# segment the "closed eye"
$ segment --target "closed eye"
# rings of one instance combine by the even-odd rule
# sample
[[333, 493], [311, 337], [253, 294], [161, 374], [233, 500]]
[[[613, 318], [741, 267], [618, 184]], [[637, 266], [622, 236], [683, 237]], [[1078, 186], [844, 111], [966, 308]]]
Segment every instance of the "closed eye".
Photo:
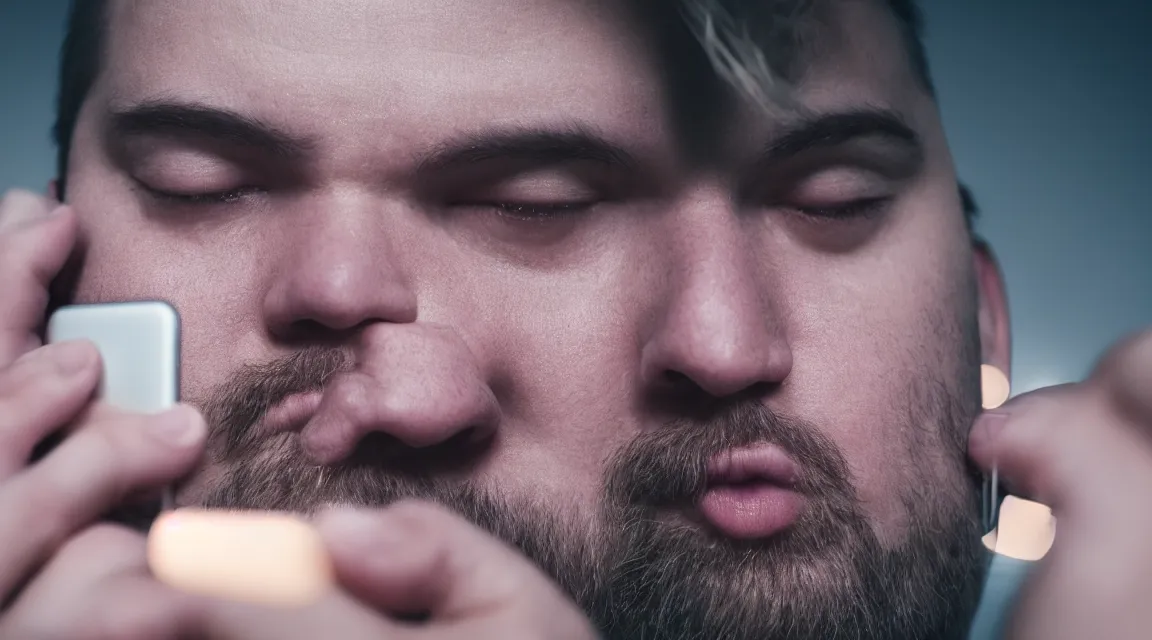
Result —
[[158, 200], [177, 204], [205, 206], [209, 205], [232, 204], [260, 190], [253, 187], [242, 187], [219, 191], [195, 192], [183, 192], [158, 189], [138, 181], [139, 186], [151, 196]]
[[496, 202], [488, 204], [479, 204], [471, 206], [487, 207], [492, 209], [501, 215], [516, 219], [529, 220], [542, 220], [556, 217], [574, 215], [586, 212], [597, 203], [586, 201], [570, 201], [568, 202]]
[[816, 218], [845, 220], [856, 218], [866, 218], [880, 213], [891, 200], [890, 196], [862, 198], [839, 203], [815, 206], [809, 205], [793, 205], [792, 208], [805, 215]]

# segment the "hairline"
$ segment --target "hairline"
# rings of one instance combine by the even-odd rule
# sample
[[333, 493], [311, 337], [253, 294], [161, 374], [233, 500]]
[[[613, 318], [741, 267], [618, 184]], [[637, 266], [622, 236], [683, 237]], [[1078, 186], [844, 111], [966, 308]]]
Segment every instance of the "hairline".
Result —
[[[58, 78], [58, 91], [55, 121], [52, 130], [52, 138], [57, 147], [56, 176], [62, 197], [67, 187], [67, 176], [75, 130], [83, 107], [104, 68], [106, 52], [110, 0], [72, 0], [68, 13], [67, 32], [61, 48]], [[903, 41], [903, 49], [913, 72], [923, 90], [935, 98], [935, 92], [923, 44], [923, 19], [916, 0], [868, 0], [883, 4], [895, 20]]]

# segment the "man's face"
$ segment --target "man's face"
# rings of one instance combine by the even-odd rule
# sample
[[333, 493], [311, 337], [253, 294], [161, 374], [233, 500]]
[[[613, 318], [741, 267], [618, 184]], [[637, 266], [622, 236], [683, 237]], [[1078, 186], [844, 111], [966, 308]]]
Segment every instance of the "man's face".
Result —
[[[156, 298], [172, 301], [183, 317], [184, 396], [202, 406], [217, 429], [205, 467], [181, 492], [182, 503], [309, 510], [324, 502], [384, 503], [406, 494], [445, 500], [520, 545], [620, 636], [697, 629], [727, 637], [793, 628], [796, 637], [829, 637], [823, 624], [854, 621], [865, 634], [937, 637], [969, 611], [976, 579], [974, 501], [963, 464], [963, 434], [976, 407], [977, 305], [971, 255], [936, 109], [909, 69], [891, 18], [869, 2], [843, 2], [794, 96], [800, 107], [770, 115], [731, 104], [700, 144], [690, 144], [652, 38], [614, 3], [531, 0], [278, 2], [207, 0], [196, 2], [112, 2], [103, 72], [84, 107], [74, 139], [68, 196], [83, 215], [86, 254], [76, 298], [86, 302]], [[926, 600], [934, 576], [958, 582], [948, 605]]]

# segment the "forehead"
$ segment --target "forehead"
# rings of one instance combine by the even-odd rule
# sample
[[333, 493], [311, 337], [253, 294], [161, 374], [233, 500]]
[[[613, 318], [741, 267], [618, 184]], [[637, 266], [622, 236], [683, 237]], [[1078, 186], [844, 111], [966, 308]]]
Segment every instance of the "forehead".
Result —
[[415, 135], [423, 122], [466, 127], [475, 122], [550, 119], [560, 110], [571, 120], [590, 119], [603, 127], [643, 118], [659, 97], [652, 51], [618, 2], [557, 0], [290, 0], [198, 0], [194, 2], [121, 0], [110, 3], [108, 47], [100, 89], [113, 104], [160, 99], [195, 101], [294, 123], [365, 125], [383, 122], [401, 123]]
[[[397, 161], [448, 136], [501, 128], [578, 126], [667, 158], [680, 157], [669, 147], [694, 138], [709, 147], [745, 146], [791, 121], [794, 110], [765, 115], [758, 108], [727, 114], [732, 103], [716, 94], [732, 95], [705, 67], [703, 50], [682, 28], [681, 0], [338, 0], [318, 3], [307, 0], [200, 0], [196, 2], [111, 0], [104, 69], [93, 92], [100, 113], [149, 101], [198, 103], [243, 114], [328, 146], [323, 155], [362, 164], [388, 157]], [[913, 127], [928, 135], [930, 155], [945, 150], [935, 106], [911, 70], [895, 20], [880, 0], [813, 0], [818, 10], [779, 18], [786, 22], [800, 15], [814, 23], [777, 29], [762, 24], [753, 34], [801, 33], [802, 46], [792, 37], [756, 42], [768, 53], [797, 48], [784, 58], [800, 66], [791, 81], [800, 106], [815, 113], [876, 106], [902, 112]], [[760, 21], [774, 19], [771, 11], [742, 14]], [[752, 0], [788, 7], [798, 0]]]

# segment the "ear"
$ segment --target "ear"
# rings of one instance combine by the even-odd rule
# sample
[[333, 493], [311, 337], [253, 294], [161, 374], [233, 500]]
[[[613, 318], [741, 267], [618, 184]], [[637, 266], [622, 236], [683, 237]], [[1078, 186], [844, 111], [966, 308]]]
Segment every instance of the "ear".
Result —
[[973, 258], [978, 287], [979, 301], [978, 316], [982, 363], [997, 367], [1011, 378], [1011, 336], [1009, 312], [1004, 279], [996, 257], [988, 244], [980, 239], [973, 239]]
[[60, 201], [59, 186], [59, 181], [54, 179], [48, 183], [46, 191], [47, 196], [54, 201], [58, 202]]

